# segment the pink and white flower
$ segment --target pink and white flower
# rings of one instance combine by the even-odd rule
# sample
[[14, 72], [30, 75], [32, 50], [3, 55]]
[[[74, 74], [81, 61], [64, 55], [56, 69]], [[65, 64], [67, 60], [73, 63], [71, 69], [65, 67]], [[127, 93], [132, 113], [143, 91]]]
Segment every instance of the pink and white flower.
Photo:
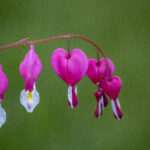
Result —
[[95, 118], [96, 116], [97, 118], [101, 116], [102, 116], [104, 107], [106, 107], [108, 103], [108, 100], [106, 96], [103, 92], [102, 89], [98, 89], [100, 90], [95, 91], [95, 94], [94, 92], [97, 102], [94, 114], [95, 114]]
[[76, 107], [78, 103], [77, 92], [77, 88], [76, 84], [82, 79], [86, 72], [88, 67], [88, 61], [86, 55], [79, 49], [73, 49], [71, 53], [68, 56], [68, 54], [64, 49], [60, 48], [57, 48], [53, 53], [51, 57], [51, 64], [53, 69], [60, 78], [66, 83], [67, 83], [68, 87], [68, 103], [71, 108], [72, 108]]
[[113, 62], [109, 59], [107, 59], [109, 67], [109, 70], [107, 70], [107, 74], [106, 71], [107, 67], [106, 61], [103, 57], [98, 63], [98, 61], [92, 58], [93, 59], [89, 59], [88, 62], [88, 66], [87, 73], [86, 73], [88, 77], [95, 85], [100, 86], [100, 81], [105, 74], [106, 73], [106, 76], [109, 76], [109, 74], [112, 76], [114, 72], [114, 66]]
[[20, 97], [20, 101], [22, 105], [26, 108], [27, 112], [32, 112], [33, 110], [39, 102], [40, 99], [39, 94], [36, 89], [36, 88], [35, 84], [37, 79], [39, 76], [42, 69], [42, 64], [39, 57], [38, 56], [35, 52], [34, 50], [34, 46], [32, 45], [31, 44], [29, 52], [26, 55], [24, 59], [20, 65], [19, 71], [20, 69], [20, 74], [21, 74], [25, 81], [25, 89], [21, 91]]
[[123, 115], [120, 105], [118, 97], [121, 89], [122, 85], [121, 79], [117, 76], [113, 76], [111, 80], [107, 78], [104, 79], [102, 86], [103, 89], [107, 94], [110, 98], [111, 100], [111, 102], [113, 113], [116, 119], [120, 120], [121, 119]]
[[87, 73], [86, 73], [89, 79], [97, 86], [98, 86], [99, 90], [95, 91], [95, 94], [94, 92], [97, 102], [94, 114], [95, 114], [96, 117], [98, 117], [102, 116], [102, 114], [104, 107], [106, 107], [108, 103], [108, 100], [105, 94], [105, 93], [101, 87], [102, 79], [105, 77], [103, 76], [108, 77], [109, 77], [110, 74], [112, 76], [114, 72], [114, 66], [113, 62], [109, 59], [107, 59], [109, 68], [109, 70], [106, 70], [107, 68], [106, 60], [103, 57], [102, 59], [98, 61], [94, 59], [89, 59], [88, 62], [88, 68]]
[[[4, 94], [8, 87], [8, 80], [4, 72], [3, 71], [1, 63], [0, 65], [0, 102], [3, 102], [4, 98]], [[2, 107], [0, 103], [0, 128], [6, 121], [6, 113], [4, 109]]]
[[94, 59], [89, 59], [88, 64], [89, 64], [88, 66], [87, 75], [92, 82], [96, 85], [97, 85], [99, 89], [96, 91], [95, 92], [97, 103], [94, 114], [97, 117], [103, 116], [102, 115], [104, 107], [106, 107], [108, 103], [108, 101], [106, 95], [106, 94], [111, 98], [111, 102], [113, 113], [116, 119], [121, 119], [123, 115], [122, 112], [119, 101], [118, 97], [122, 84], [120, 78], [116, 76], [112, 77], [114, 72], [114, 66], [113, 62], [109, 59], [107, 59], [108, 63], [108, 70], [106, 70], [107, 68], [106, 61], [104, 58], [99, 61], [99, 62]]

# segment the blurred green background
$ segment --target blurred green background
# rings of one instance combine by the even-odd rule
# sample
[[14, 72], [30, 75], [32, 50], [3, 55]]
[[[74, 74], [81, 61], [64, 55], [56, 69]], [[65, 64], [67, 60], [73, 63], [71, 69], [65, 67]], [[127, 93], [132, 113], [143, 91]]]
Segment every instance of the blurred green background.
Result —
[[[29, 46], [15, 47], [4, 51], [0, 51], [0, 63], [9, 80], [9, 87], [5, 95], [5, 99], [2, 105], [5, 109], [7, 113], [7, 121], [0, 130], [0, 150], [49, 150], [105, 150], [135, 150], [150, 149], [150, 68], [149, 70], [150, 62], [149, 58], [150, 56], [150, 0], [42, 0], [0, 0], [0, 46], [26, 38], [32, 40], [50, 37], [63, 34], [79, 34], [87, 37], [99, 45], [103, 50], [108, 58], [113, 59], [115, 66], [115, 74], [120, 76], [124, 85], [119, 96], [120, 101], [124, 115], [123, 119], [119, 121], [114, 119], [110, 103], [108, 107], [104, 110], [103, 116], [99, 119], [94, 118], [94, 109], [96, 104], [96, 100], [93, 93], [97, 89], [91, 81], [85, 76], [78, 84], [78, 93], [79, 103], [77, 108], [72, 110], [68, 107], [67, 100], [67, 86], [54, 72], [50, 64], [50, 58], [52, 53], [55, 49], [61, 47], [67, 49], [67, 40], [59, 40], [46, 43], [35, 44], [36, 51], [40, 57], [43, 64], [43, 69], [37, 81], [37, 89], [40, 94], [40, 103], [31, 114], [27, 113], [25, 109], [19, 102], [20, 93], [24, 86], [24, 81], [19, 72], [19, 66], [25, 55], [29, 51]], [[71, 38], [71, 48], [79, 48], [83, 50], [89, 58], [96, 58], [96, 49], [88, 43], [81, 40]]]

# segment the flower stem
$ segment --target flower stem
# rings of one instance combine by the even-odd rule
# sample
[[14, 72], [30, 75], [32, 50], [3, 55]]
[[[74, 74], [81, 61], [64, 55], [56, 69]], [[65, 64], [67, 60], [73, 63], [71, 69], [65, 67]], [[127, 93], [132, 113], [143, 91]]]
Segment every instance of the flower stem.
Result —
[[97, 49], [97, 63], [98, 61], [97, 65], [101, 64], [99, 63], [100, 59], [99, 55], [99, 51]]
[[68, 39], [68, 59], [70, 56], [70, 39]]
[[[14, 47], [26, 45], [29, 45], [37, 43], [47, 42], [60, 39], [76, 38], [82, 39], [82, 40], [86, 41], [91, 44], [95, 47], [96, 47], [96, 48], [102, 55], [105, 59], [106, 61], [107, 66], [106, 68], [106, 72], [104, 76], [105, 76], [109, 67], [108, 64], [107, 58], [101, 48], [99, 48], [99, 46], [89, 39], [83, 36], [74, 34], [69, 34], [65, 35], [62, 35], [56, 36], [49, 38], [36, 40], [30, 41], [28, 39], [24, 39], [17, 42], [2, 46], [0, 46], [0, 51], [3, 50]], [[101, 79], [102, 80], [104, 77]]]

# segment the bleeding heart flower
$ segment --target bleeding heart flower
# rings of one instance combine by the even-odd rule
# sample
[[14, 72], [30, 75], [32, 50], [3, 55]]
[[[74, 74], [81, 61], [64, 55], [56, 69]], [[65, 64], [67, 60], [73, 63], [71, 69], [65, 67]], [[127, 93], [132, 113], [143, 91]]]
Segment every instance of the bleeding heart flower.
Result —
[[21, 74], [25, 81], [25, 90], [22, 91], [20, 97], [20, 101], [22, 105], [26, 108], [27, 112], [32, 112], [33, 110], [39, 102], [40, 98], [35, 86], [36, 81], [38, 77], [39, 76], [42, 69], [42, 64], [38, 56], [35, 52], [34, 50], [34, 46], [32, 45], [31, 44], [29, 52], [26, 55], [24, 59], [20, 65], [19, 71], [20, 69], [20, 74]]
[[[7, 90], [8, 86], [8, 80], [4, 72], [3, 71], [1, 63], [0, 66], [0, 101], [3, 102], [3, 100], [4, 92]], [[2, 107], [0, 103], [0, 128], [6, 121], [6, 113], [4, 109]]]
[[97, 60], [93, 59], [89, 59], [88, 62], [88, 68], [87, 73], [86, 73], [90, 80], [95, 84], [99, 86], [100, 84], [100, 80], [105, 74], [105, 72], [107, 77], [108, 75], [109, 77], [109, 72], [110, 70], [110, 75], [112, 76], [114, 72], [114, 66], [113, 62], [109, 59], [107, 59], [109, 67], [109, 70], [107, 72], [106, 74], [106, 67], [107, 68], [106, 62], [104, 58], [103, 58], [98, 62]]
[[104, 79], [102, 85], [103, 90], [104, 90], [111, 99], [111, 103], [113, 111], [113, 113], [116, 119], [120, 120], [121, 119], [123, 115], [122, 111], [120, 107], [119, 98], [118, 100], [119, 93], [121, 89], [122, 85], [121, 79], [119, 77], [115, 76], [114, 77], [113, 76], [111, 80], [110, 80], [107, 78]]
[[2, 65], [0, 63], [0, 101], [3, 102], [3, 96], [5, 91], [7, 90], [8, 86], [8, 80], [5, 74], [2, 69]]
[[100, 90], [95, 91], [95, 94], [94, 92], [97, 102], [97, 103], [94, 114], [95, 114], [95, 117], [99, 117], [102, 116], [103, 111], [104, 107], [106, 107], [108, 103], [108, 100], [104, 93], [103, 93], [102, 89], [98, 89]]
[[72, 52], [68, 55], [66, 51], [64, 49], [60, 48], [54, 51], [51, 57], [51, 64], [53, 69], [60, 78], [65, 81], [68, 85], [68, 103], [71, 108], [73, 108], [77, 106], [78, 102], [77, 93], [77, 89], [76, 84], [82, 79], [86, 72], [88, 67], [88, 61], [86, 55], [81, 50], [77, 49], [72, 50]]
[[93, 59], [89, 59], [88, 62], [88, 68], [87, 73], [86, 73], [89, 79], [100, 88], [99, 89], [98, 91], [95, 91], [95, 95], [97, 100], [97, 104], [95, 110], [95, 115], [96, 117], [100, 117], [102, 114], [104, 107], [106, 107], [108, 103], [108, 100], [105, 94], [105, 93], [101, 87], [101, 82], [104, 81], [100, 79], [104, 78], [104, 76], [105, 74], [105, 77], [109, 77], [110, 75], [112, 76], [114, 72], [114, 66], [113, 62], [109, 59], [107, 59], [108, 63], [108, 69], [109, 69], [106, 73], [107, 66], [106, 61], [103, 57], [99, 62], [97, 60]]

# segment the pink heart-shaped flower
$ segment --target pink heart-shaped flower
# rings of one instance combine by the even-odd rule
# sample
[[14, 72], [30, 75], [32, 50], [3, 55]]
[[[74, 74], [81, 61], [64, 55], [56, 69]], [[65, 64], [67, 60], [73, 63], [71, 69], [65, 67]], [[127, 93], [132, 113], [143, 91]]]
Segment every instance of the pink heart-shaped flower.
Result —
[[115, 77], [111, 77], [113, 78], [110, 80], [107, 78], [104, 79], [102, 83], [102, 88], [107, 94], [111, 99], [116, 100], [118, 96], [121, 89], [122, 85], [121, 79], [117, 76], [113, 76]]
[[116, 76], [115, 76], [110, 80], [107, 78], [104, 79], [101, 85], [102, 85], [103, 92], [104, 90], [111, 99], [111, 102], [113, 113], [116, 119], [120, 120], [121, 119], [123, 115], [120, 105], [118, 97], [122, 86], [122, 83], [120, 78]]
[[60, 48], [54, 51], [51, 58], [51, 62], [53, 70], [55, 71], [58, 76], [68, 84], [68, 103], [71, 108], [72, 108], [76, 107], [78, 103], [77, 92], [77, 88], [75, 84], [76, 84], [82, 79], [86, 72], [88, 67], [88, 60], [85, 54], [81, 50], [77, 49], [72, 50], [72, 51], [69, 56], [68, 54], [64, 49]]
[[34, 49], [34, 45], [30, 45], [30, 49], [26, 55], [24, 59], [21, 63], [19, 69], [21, 76], [24, 78], [25, 82], [25, 90], [22, 90], [20, 96], [20, 103], [24, 106], [27, 111], [28, 112], [32, 112], [36, 106], [39, 102], [40, 98], [38, 93], [36, 89], [36, 81], [39, 76], [42, 69], [42, 64], [39, 57], [35, 52]]
[[19, 68], [20, 72], [20, 73], [24, 79], [25, 81], [25, 88], [26, 92], [28, 89], [31, 93], [33, 91], [34, 85], [36, 81], [39, 76], [42, 69], [42, 64], [39, 57], [35, 52], [34, 49], [34, 45], [30, 45], [30, 49], [28, 53], [26, 55], [24, 59], [21, 63]]
[[[89, 78], [94, 84], [99, 85], [100, 79], [105, 75], [106, 69], [107, 67], [106, 62], [104, 58], [103, 58], [98, 62], [97, 60], [93, 59], [89, 59], [88, 62], [88, 68], [87, 73], [86, 73]], [[114, 66], [113, 62], [109, 59], [107, 59], [108, 61], [110, 71], [110, 75], [112, 76], [114, 72]], [[106, 74], [107, 77], [109, 74], [109, 69]]]
[[54, 51], [51, 58], [51, 62], [53, 70], [55, 71], [57, 75], [69, 85], [73, 86], [74, 85], [78, 83], [82, 78], [85, 74], [87, 70], [88, 66], [88, 61], [86, 56], [81, 50], [77, 49], [72, 50], [69, 57], [68, 56], [67, 52], [64, 49], [60, 48]]
[[3, 71], [1, 63], [0, 66], [0, 101], [3, 102], [3, 96], [8, 87], [8, 80], [4, 72]]

